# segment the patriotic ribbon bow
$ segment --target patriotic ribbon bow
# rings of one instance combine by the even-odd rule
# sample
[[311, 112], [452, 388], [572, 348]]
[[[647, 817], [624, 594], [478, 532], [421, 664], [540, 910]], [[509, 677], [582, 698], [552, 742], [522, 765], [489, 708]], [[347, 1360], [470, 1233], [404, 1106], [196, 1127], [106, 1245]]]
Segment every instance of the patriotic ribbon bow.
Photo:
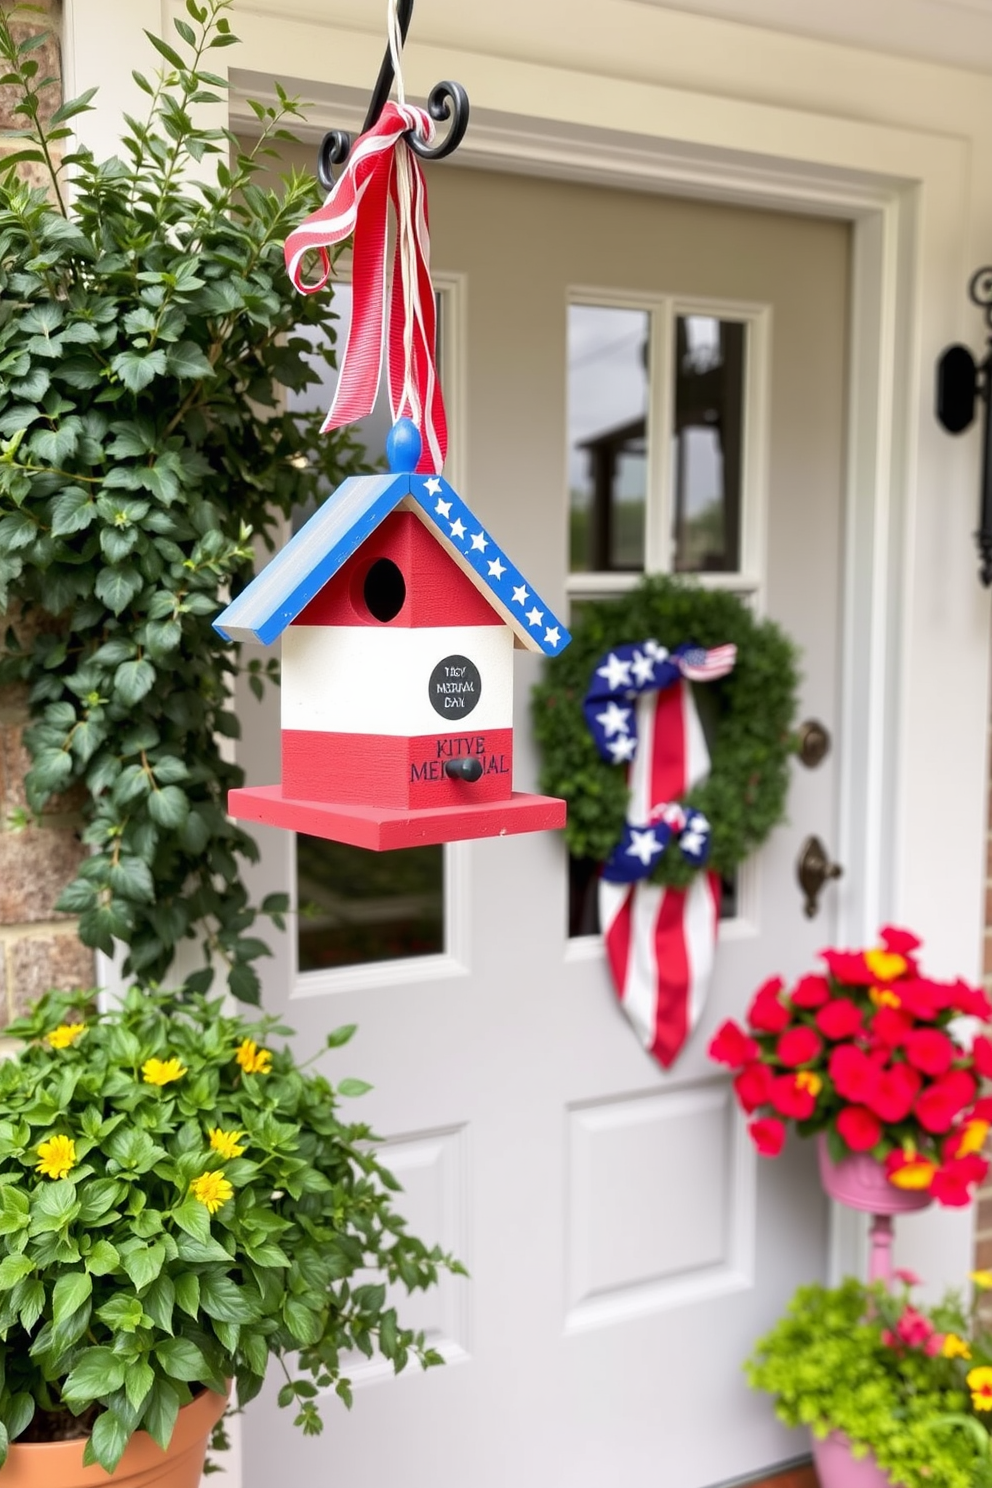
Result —
[[736, 662], [736, 647], [729, 645], [707, 650], [686, 643], [669, 651], [652, 639], [642, 643], [618, 646], [599, 660], [583, 704], [585, 719], [602, 759], [629, 767], [630, 802], [624, 832], [603, 869], [599, 887], [600, 916], [609, 963], [618, 996], [644, 1047], [667, 1069], [674, 1060], [702, 1011], [713, 963], [719, 912], [720, 884], [716, 874], [698, 874], [686, 891], [645, 882], [674, 835], [685, 860], [702, 867], [709, 855], [710, 826], [704, 815], [678, 802], [709, 773], [709, 756], [689, 682], [709, 682], [729, 674]]
[[[426, 184], [419, 160], [404, 138], [411, 130], [428, 142], [434, 137], [435, 124], [423, 109], [388, 101], [375, 125], [359, 138], [324, 204], [288, 235], [285, 245], [286, 265], [294, 286], [303, 293], [313, 293], [324, 287], [331, 272], [330, 247], [354, 236], [352, 318], [335, 396], [321, 432], [360, 420], [372, 412], [378, 392], [384, 353], [387, 361], [391, 410], [394, 422], [403, 415], [412, 419], [422, 434], [423, 452], [417, 470], [437, 474], [442, 470], [447, 448], [446, 417], [435, 361], [436, 313], [429, 263], [429, 232]], [[385, 289], [388, 251], [388, 221], [390, 202], [396, 212], [397, 226], [389, 306]], [[317, 251], [323, 272], [315, 283], [302, 278], [303, 261], [309, 252]]]

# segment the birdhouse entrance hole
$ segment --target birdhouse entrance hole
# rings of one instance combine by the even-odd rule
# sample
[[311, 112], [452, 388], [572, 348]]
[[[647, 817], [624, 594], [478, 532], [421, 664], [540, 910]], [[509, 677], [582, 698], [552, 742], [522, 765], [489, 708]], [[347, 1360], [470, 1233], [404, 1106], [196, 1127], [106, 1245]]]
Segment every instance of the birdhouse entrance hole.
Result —
[[365, 606], [373, 618], [383, 623], [391, 621], [398, 615], [406, 600], [406, 585], [402, 571], [391, 559], [383, 557], [376, 560], [367, 571], [363, 582], [362, 595]]

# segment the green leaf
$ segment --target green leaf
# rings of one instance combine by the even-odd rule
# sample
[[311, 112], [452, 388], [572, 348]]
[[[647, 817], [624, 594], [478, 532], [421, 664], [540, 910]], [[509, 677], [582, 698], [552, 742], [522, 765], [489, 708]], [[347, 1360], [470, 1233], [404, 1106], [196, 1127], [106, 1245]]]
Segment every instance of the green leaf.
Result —
[[239, 1287], [231, 1278], [206, 1272], [201, 1278], [201, 1308], [210, 1317], [229, 1322], [256, 1322], [260, 1315], [258, 1306], [251, 1302], [244, 1288]]
[[191, 1272], [181, 1272], [175, 1278], [175, 1292], [177, 1305], [191, 1317], [197, 1317], [199, 1312], [200, 1285], [198, 1276]]
[[337, 1089], [339, 1094], [345, 1097], [360, 1097], [373, 1088], [370, 1084], [362, 1080], [353, 1078], [346, 1078], [338, 1084]]
[[56, 1325], [63, 1323], [82, 1306], [92, 1293], [92, 1276], [86, 1271], [73, 1271], [58, 1277], [53, 1292], [53, 1320]]
[[349, 1042], [357, 1030], [357, 1024], [343, 1025], [327, 1034], [326, 1045], [329, 1049], [341, 1047]]
[[46, 1297], [44, 1284], [39, 1280], [22, 1283], [22, 1289], [19, 1294], [20, 1298], [19, 1317], [22, 1326], [28, 1334], [32, 1332], [44, 1309]]
[[35, 1263], [31, 1256], [11, 1254], [4, 1257], [0, 1264], [0, 1291], [6, 1291], [11, 1289], [20, 1281], [32, 1273], [35, 1268]]
[[157, 1378], [145, 1406], [142, 1422], [143, 1427], [164, 1451], [168, 1449], [180, 1406], [180, 1397], [174, 1386], [166, 1380]]
[[115, 1332], [134, 1333], [141, 1325], [143, 1314], [142, 1302], [135, 1297], [119, 1293], [112, 1296], [101, 1306], [97, 1308], [97, 1316]]
[[190, 1339], [179, 1337], [165, 1339], [155, 1346], [153, 1353], [155, 1357], [167, 1375], [174, 1379], [186, 1382], [201, 1382], [210, 1377], [211, 1372], [201, 1351]]
[[6, 1463], [9, 1449], [9, 1439], [7, 1427], [0, 1420], [0, 1468]]
[[319, 1316], [298, 1299], [291, 1296], [284, 1302], [282, 1312], [286, 1325], [296, 1344], [300, 1346], [313, 1345], [319, 1341], [321, 1334], [321, 1324]]
[[93, 1275], [102, 1276], [109, 1275], [118, 1269], [120, 1262], [119, 1254], [115, 1246], [105, 1239], [99, 1239], [86, 1257], [85, 1263], [87, 1268]]
[[135, 1287], [139, 1292], [158, 1277], [166, 1258], [165, 1245], [159, 1240], [145, 1247], [138, 1248], [121, 1257], [121, 1264]]
[[143, 354], [133, 350], [126, 351], [119, 353], [112, 358], [111, 367], [124, 385], [133, 393], [139, 393], [152, 382], [155, 377], [165, 372], [167, 363], [167, 353], [162, 347]]
[[129, 1366], [125, 1379], [125, 1390], [128, 1401], [132, 1408], [137, 1411], [142, 1407], [154, 1385], [156, 1377], [153, 1369], [146, 1359], [137, 1359]]
[[216, 375], [214, 367], [196, 344], [189, 341], [182, 341], [168, 351], [168, 372], [178, 378], [192, 380], [212, 377]]
[[52, 514], [52, 532], [54, 536], [66, 536], [85, 529], [91, 525], [97, 513], [97, 509], [89, 494], [80, 487], [70, 486], [61, 492], [53, 503]]
[[186, 794], [179, 786], [169, 785], [151, 793], [148, 804], [149, 813], [154, 821], [159, 825], [166, 828], [176, 828], [182, 825], [189, 813], [189, 800]]
[[181, 71], [185, 69], [186, 64], [178, 53], [162, 39], [151, 32], [146, 30], [144, 34], [155, 50], [169, 62], [175, 68]]
[[128, 707], [132, 707], [148, 694], [154, 685], [156, 676], [155, 668], [145, 659], [127, 661], [118, 666], [114, 675], [114, 690], [116, 699]]
[[109, 1473], [114, 1472], [126, 1448], [130, 1433], [126, 1425], [114, 1410], [106, 1410], [96, 1418], [92, 1429], [91, 1442], [93, 1454], [97, 1462]]
[[103, 568], [97, 577], [94, 589], [97, 598], [103, 601], [115, 615], [120, 615], [142, 588], [142, 577], [136, 569], [128, 565]]
[[145, 1312], [163, 1332], [171, 1333], [176, 1294], [176, 1288], [172, 1278], [166, 1273], [162, 1273], [142, 1299]]
[[123, 1384], [127, 1366], [124, 1359], [105, 1346], [88, 1348], [80, 1355], [62, 1387], [62, 1396], [68, 1404], [85, 1406], [96, 1400], [109, 1396]]

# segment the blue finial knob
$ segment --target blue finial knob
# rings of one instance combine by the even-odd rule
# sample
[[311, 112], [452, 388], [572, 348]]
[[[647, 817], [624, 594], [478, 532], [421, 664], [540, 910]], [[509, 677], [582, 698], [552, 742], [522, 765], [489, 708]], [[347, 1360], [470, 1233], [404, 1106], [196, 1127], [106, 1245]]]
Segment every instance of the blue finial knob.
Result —
[[416, 426], [409, 418], [403, 417], [395, 423], [386, 438], [386, 453], [391, 473], [398, 474], [415, 472], [422, 452], [422, 439]]

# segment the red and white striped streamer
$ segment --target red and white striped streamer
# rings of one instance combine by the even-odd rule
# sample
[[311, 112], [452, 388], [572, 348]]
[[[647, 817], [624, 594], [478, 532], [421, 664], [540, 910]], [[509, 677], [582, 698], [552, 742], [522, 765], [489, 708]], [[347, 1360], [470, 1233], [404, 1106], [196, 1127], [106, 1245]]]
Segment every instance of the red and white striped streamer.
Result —
[[[424, 110], [389, 100], [376, 124], [359, 138], [325, 203], [289, 234], [285, 246], [286, 265], [296, 289], [310, 294], [324, 287], [331, 272], [330, 248], [354, 235], [352, 318], [333, 403], [322, 428], [324, 432], [369, 416], [376, 402], [384, 356], [387, 362], [392, 420], [407, 416], [417, 425], [424, 443], [418, 470], [439, 475], [448, 449], [446, 419], [435, 359], [436, 311], [430, 272], [429, 227], [426, 184], [419, 159], [404, 138], [411, 129], [427, 142], [433, 138], [436, 126]], [[388, 220], [391, 202], [397, 221], [391, 292], [387, 299]], [[319, 280], [307, 283], [302, 276], [303, 259], [316, 250], [323, 270]]]
[[[642, 1044], [666, 1069], [672, 1064], [703, 1011], [713, 966], [720, 907], [720, 882], [716, 873], [698, 872], [687, 890], [662, 887], [643, 880], [632, 885], [599, 880], [599, 907], [608, 959], [619, 999]], [[710, 759], [691, 688], [686, 681], [679, 681], [657, 692], [645, 692], [636, 699], [638, 750], [630, 770], [628, 820], [638, 823], [656, 821], [667, 804], [680, 800], [709, 774]]]

